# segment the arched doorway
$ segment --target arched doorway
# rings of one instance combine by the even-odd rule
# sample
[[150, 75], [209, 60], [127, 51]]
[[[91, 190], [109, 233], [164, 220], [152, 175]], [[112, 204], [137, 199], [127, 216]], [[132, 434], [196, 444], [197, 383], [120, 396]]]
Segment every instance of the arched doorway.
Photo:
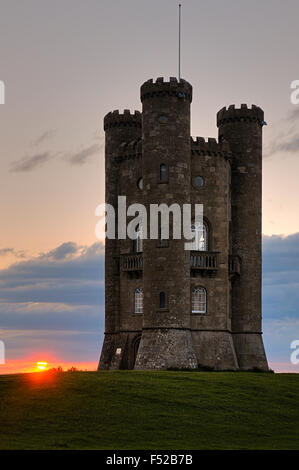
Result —
[[141, 338], [141, 335], [139, 335], [134, 338], [132, 343], [133, 361], [132, 368], [134, 368], [135, 363], [139, 347]]

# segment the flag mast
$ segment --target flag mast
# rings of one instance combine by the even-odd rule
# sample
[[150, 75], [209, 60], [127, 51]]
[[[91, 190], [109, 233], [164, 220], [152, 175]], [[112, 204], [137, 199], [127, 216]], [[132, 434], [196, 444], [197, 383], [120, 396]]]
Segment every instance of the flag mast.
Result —
[[179, 4], [179, 32], [178, 57], [178, 79], [180, 83], [181, 77], [181, 4]]

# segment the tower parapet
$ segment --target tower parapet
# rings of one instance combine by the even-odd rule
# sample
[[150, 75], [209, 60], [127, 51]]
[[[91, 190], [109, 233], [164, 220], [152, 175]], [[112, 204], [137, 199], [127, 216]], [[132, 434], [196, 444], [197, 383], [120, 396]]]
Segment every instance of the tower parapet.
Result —
[[264, 111], [259, 107], [253, 104], [250, 109], [247, 104], [241, 104], [241, 108], [236, 108], [234, 104], [227, 107], [223, 107], [217, 114], [217, 125], [218, 127], [226, 123], [241, 122], [249, 122], [262, 124], [264, 120]]
[[192, 100], [192, 85], [186, 81], [182, 79], [179, 81], [174, 77], [170, 77], [170, 81], [164, 81], [164, 77], [158, 77], [155, 82], [151, 79], [145, 82], [141, 87], [140, 93], [141, 101], [143, 102], [147, 99], [155, 97], [162, 97], [166, 96], [171, 97], [175, 97], [188, 100], [191, 104]]
[[133, 113], [130, 112], [130, 110], [125, 109], [123, 113], [120, 113], [119, 110], [114, 110], [113, 112], [109, 112], [104, 118], [104, 130], [106, 131], [111, 128], [124, 127], [136, 127], [141, 129], [141, 111], [136, 111]]
[[229, 159], [231, 154], [229, 143], [225, 139], [220, 142], [216, 140], [218, 139], [213, 138], [209, 138], [206, 141], [204, 137], [196, 137], [195, 139], [191, 137], [191, 152], [201, 155], [220, 156], [225, 157], [223, 158]]

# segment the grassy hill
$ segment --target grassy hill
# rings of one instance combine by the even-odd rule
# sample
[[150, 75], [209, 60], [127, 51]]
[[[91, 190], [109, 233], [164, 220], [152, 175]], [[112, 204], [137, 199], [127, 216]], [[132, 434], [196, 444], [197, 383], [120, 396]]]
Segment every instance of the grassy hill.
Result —
[[78, 372], [55, 374], [46, 373], [0, 376], [0, 449], [174, 449], [299, 449], [298, 429], [299, 425], [299, 375], [293, 374], [174, 372], [115, 371], [111, 372]]

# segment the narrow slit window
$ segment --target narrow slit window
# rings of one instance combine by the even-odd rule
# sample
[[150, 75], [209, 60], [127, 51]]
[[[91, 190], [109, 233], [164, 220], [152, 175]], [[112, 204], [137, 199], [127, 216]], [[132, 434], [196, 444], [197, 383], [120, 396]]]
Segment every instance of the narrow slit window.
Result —
[[162, 182], [166, 182], [167, 180], [167, 168], [165, 164], [161, 164], [160, 167], [160, 181]]
[[159, 308], [161, 309], [165, 308], [166, 304], [166, 297], [165, 292], [160, 292], [159, 297]]

